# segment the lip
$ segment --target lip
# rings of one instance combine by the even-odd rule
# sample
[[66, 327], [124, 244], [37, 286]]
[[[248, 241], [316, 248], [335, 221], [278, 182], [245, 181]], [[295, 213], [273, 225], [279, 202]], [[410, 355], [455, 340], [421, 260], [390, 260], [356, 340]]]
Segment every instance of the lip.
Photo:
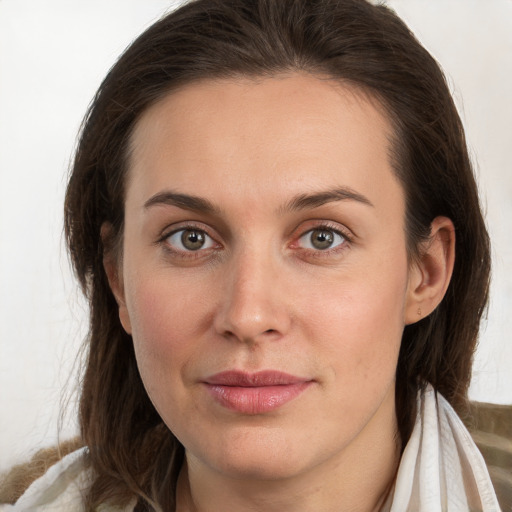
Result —
[[267, 370], [254, 373], [232, 370], [213, 375], [202, 381], [215, 401], [226, 408], [243, 414], [252, 415], [261, 414], [275, 410], [302, 394], [314, 381], [279, 371]]

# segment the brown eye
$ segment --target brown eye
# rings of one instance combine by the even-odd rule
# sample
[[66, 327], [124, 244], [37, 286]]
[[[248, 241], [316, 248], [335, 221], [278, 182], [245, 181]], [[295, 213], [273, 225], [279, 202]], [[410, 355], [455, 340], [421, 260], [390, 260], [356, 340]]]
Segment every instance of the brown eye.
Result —
[[313, 230], [311, 233], [310, 238], [312, 246], [320, 250], [323, 250], [328, 248], [333, 244], [334, 240], [334, 236], [332, 232], [324, 230]]
[[173, 233], [166, 238], [167, 243], [176, 250], [185, 252], [196, 251], [213, 247], [215, 243], [211, 237], [202, 230], [190, 228], [191, 229], [181, 229]]
[[186, 249], [194, 251], [200, 249], [205, 243], [205, 237], [204, 233], [200, 231], [184, 230], [181, 236], [181, 240], [183, 245]]
[[309, 231], [300, 237], [299, 242], [303, 248], [317, 250], [321, 251], [333, 248], [338, 246], [346, 241], [344, 237], [338, 232], [332, 229], [318, 228]]

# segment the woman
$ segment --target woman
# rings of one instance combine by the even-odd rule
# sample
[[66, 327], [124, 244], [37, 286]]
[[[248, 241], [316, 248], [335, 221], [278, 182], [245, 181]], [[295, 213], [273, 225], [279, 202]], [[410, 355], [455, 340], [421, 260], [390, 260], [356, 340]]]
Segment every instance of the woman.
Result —
[[28, 489], [15, 506], [20, 510], [175, 510], [180, 511], [240, 510], [364, 510], [499, 510], [482, 458], [453, 410], [464, 416], [479, 320], [488, 296], [489, 246], [460, 121], [438, 66], [391, 10], [359, 0], [227, 0], [197, 0], [161, 19], [133, 43], [104, 80], [85, 121], [66, 195], [66, 235], [75, 270], [91, 305], [89, 356], [83, 382], [80, 413], [82, 448], [66, 456]]

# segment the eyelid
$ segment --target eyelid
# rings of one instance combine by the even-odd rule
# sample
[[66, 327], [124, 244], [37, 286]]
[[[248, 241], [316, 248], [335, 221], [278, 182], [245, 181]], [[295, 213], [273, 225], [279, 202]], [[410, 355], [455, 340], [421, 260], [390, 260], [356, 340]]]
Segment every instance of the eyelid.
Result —
[[[298, 240], [302, 244], [301, 248], [314, 251], [319, 250], [317, 251], [326, 252], [337, 247], [347, 241], [346, 240], [345, 237], [337, 231], [332, 230], [323, 228], [315, 228], [304, 233]], [[332, 240], [329, 241], [330, 245], [324, 248], [315, 247], [313, 238], [314, 238], [316, 232], [332, 233]]]
[[[350, 230], [344, 226], [336, 222], [322, 220], [318, 220], [307, 222], [307, 229], [301, 226], [294, 231], [299, 233], [293, 237], [292, 248], [306, 252], [319, 257], [326, 256], [344, 250], [353, 243], [354, 236]], [[323, 249], [313, 249], [300, 247], [298, 241], [303, 237], [315, 230], [322, 230], [331, 231], [341, 236], [345, 241], [331, 248]]]
[[[166, 237], [166, 242], [175, 249], [185, 252], [198, 252], [202, 250], [206, 250], [211, 248], [215, 242], [207, 233], [201, 230], [195, 229], [179, 229], [173, 232]], [[191, 249], [184, 247], [177, 247], [178, 243], [179, 244], [183, 245], [181, 238], [184, 232], [191, 232], [202, 233], [204, 236], [204, 245], [195, 249]], [[181, 237], [179, 236], [181, 232]], [[172, 239], [176, 238], [176, 240]]]
[[[185, 257], [197, 256], [203, 252], [221, 246], [216, 237], [212, 235], [209, 228], [203, 224], [192, 221], [185, 221], [166, 227], [162, 232], [156, 242], [157, 245], [162, 245], [168, 252]], [[183, 231], [200, 231], [213, 242], [212, 246], [195, 250], [180, 249], [170, 244], [168, 240], [170, 237]]]
[[162, 229], [160, 234], [159, 234], [157, 242], [165, 241], [168, 237], [179, 231], [186, 230], [193, 230], [202, 231], [208, 234], [208, 230], [205, 226], [200, 223], [197, 223], [193, 221], [187, 221], [183, 222], [180, 222], [166, 226], [164, 229]]
[[303, 222], [293, 231], [298, 234], [294, 237], [297, 238], [311, 231], [324, 229], [328, 231], [333, 231], [340, 234], [342, 236], [348, 241], [353, 242], [355, 235], [345, 226], [337, 222], [319, 219], [313, 219], [309, 221]]

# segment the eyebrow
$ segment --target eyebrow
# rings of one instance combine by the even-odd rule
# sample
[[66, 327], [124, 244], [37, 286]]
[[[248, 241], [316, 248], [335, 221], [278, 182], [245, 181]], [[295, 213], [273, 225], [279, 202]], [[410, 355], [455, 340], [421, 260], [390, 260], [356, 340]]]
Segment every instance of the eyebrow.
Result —
[[153, 206], [160, 206], [164, 205], [175, 206], [183, 209], [200, 212], [208, 214], [219, 214], [219, 209], [212, 204], [209, 200], [196, 196], [168, 191], [164, 191], [153, 196], [144, 203], [144, 208], [148, 209]]
[[[353, 200], [372, 207], [374, 206], [369, 199], [362, 195], [347, 187], [342, 187], [331, 190], [323, 191], [311, 194], [301, 194], [294, 197], [279, 209], [280, 213], [285, 213], [291, 211], [297, 211], [315, 208], [331, 202], [346, 200]], [[169, 191], [165, 191], [156, 194], [149, 199], [144, 204], [144, 208], [147, 209], [154, 206], [175, 206], [184, 209], [214, 215], [220, 214], [220, 209], [207, 199], [197, 196]]]
[[374, 207], [373, 203], [365, 196], [347, 187], [342, 187], [331, 190], [323, 191], [311, 194], [301, 194], [291, 199], [283, 208], [283, 212], [290, 211], [296, 211], [315, 208], [334, 201], [349, 200], [356, 201], [371, 207]]

